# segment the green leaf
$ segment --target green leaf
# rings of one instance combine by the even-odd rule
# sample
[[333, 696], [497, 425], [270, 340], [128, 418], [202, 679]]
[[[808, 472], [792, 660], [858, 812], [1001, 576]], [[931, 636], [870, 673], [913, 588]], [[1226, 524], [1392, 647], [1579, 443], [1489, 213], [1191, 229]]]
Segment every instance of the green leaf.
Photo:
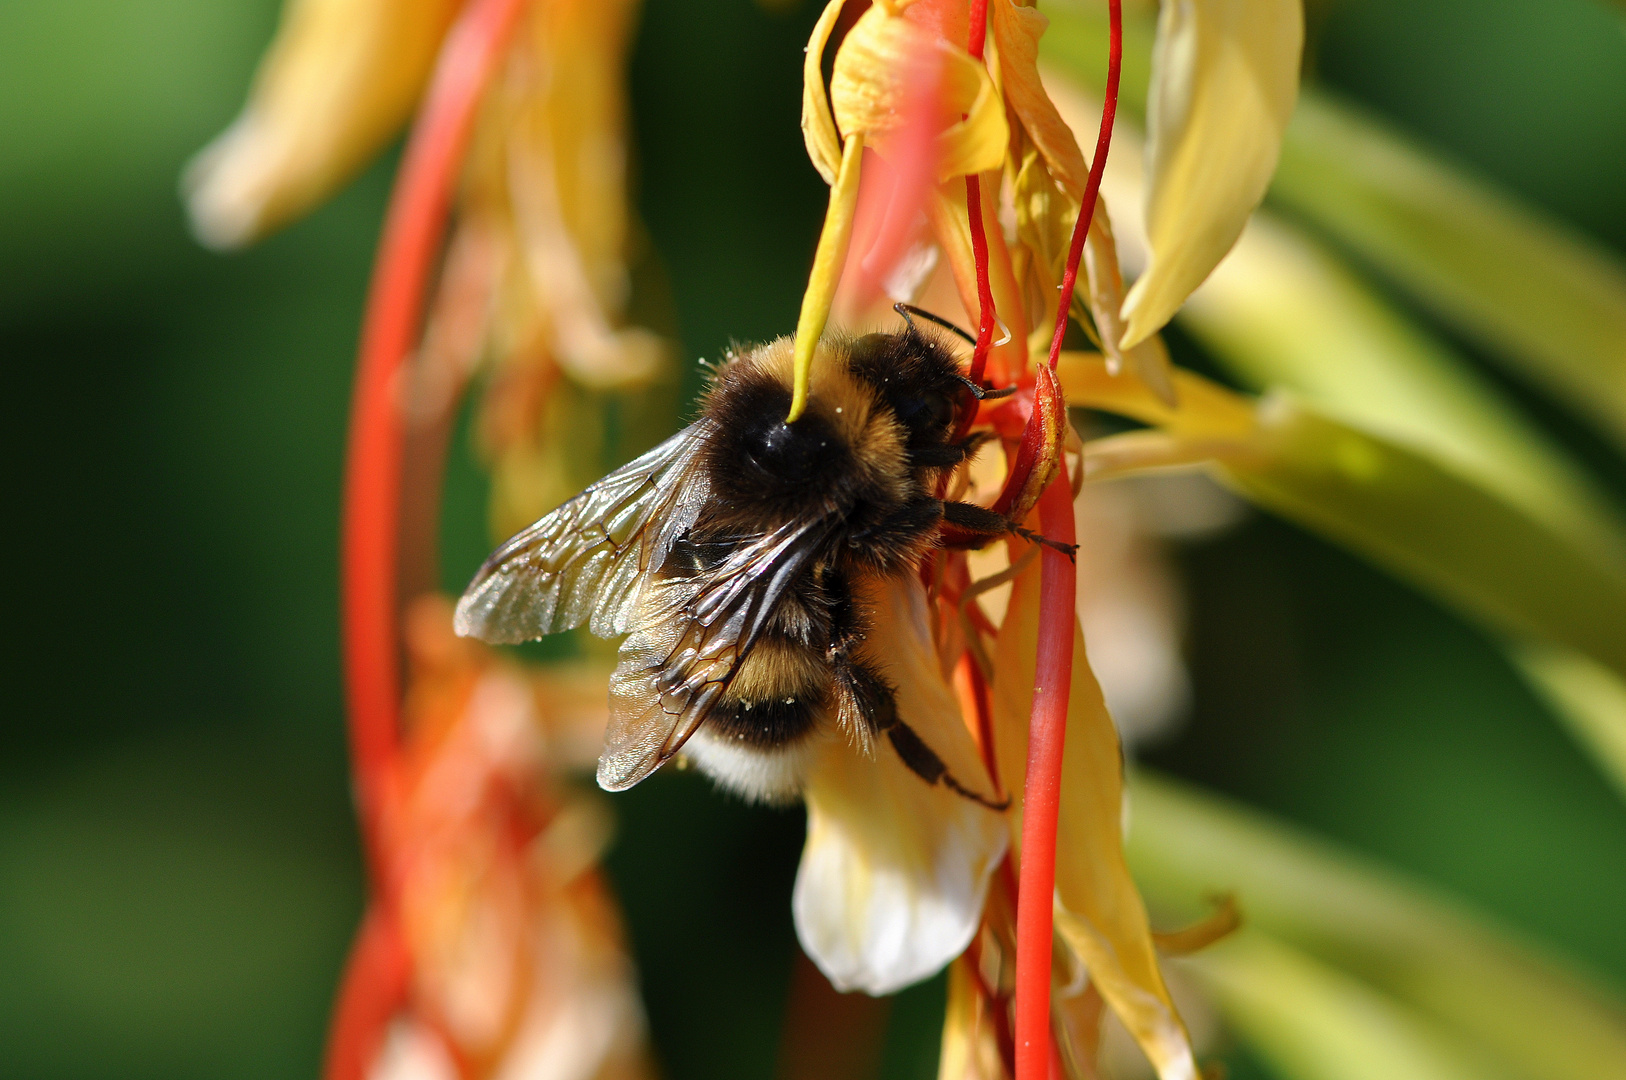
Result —
[[1579, 233], [1444, 162], [1354, 106], [1323, 93], [1306, 92], [1288, 130], [1271, 194], [1404, 286], [1432, 310], [1491, 353], [1595, 422], [1620, 445], [1626, 447], [1626, 266]]
[[1181, 321], [1230, 371], [1255, 388], [1286, 387], [1326, 411], [1433, 456], [1584, 545], [1617, 555], [1626, 551], [1626, 535], [1611, 506], [1566, 457], [1453, 352], [1387, 304], [1327, 250], [1279, 219], [1260, 213], [1228, 256], [1182, 310]]
[[[1223, 943], [1195, 958], [1240, 1029], [1252, 1039], [1276, 1039], [1283, 1061], [1302, 1038], [1305, 1052], [1359, 1054], [1349, 1040], [1362, 1031], [1397, 1057], [1439, 1068], [1465, 1067], [1451, 1047], [1473, 1047], [1509, 1074], [1531, 1080], [1604, 1080], [1618, 1076], [1626, 1054], [1626, 1008], [1618, 998], [1495, 924], [1374, 864], [1257, 813], [1141, 771], [1130, 781], [1131, 825], [1126, 851], [1138, 881], [1154, 909], [1183, 919], [1202, 914], [1197, 898], [1220, 891], [1235, 893], [1247, 929], [1260, 932], [1258, 946], [1239, 935], [1234, 951]], [[1303, 1077], [1460, 1075], [1392, 1072], [1374, 1067], [1361, 1074], [1294, 1071]]]
[[1318, 411], [1280, 391], [1261, 402], [1257, 440], [1218, 455], [1226, 477], [1250, 499], [1365, 554], [1427, 588], [1506, 636], [1562, 643], [1626, 675], [1626, 562], [1582, 544], [1552, 520], [1536, 515], [1422, 453]]
[[1601, 764], [1622, 795], [1626, 795], [1626, 682], [1605, 666], [1584, 655], [1551, 643], [1527, 643], [1510, 646], [1509, 655], [1533, 688], [1568, 727], [1572, 736]]
[[1419, 1013], [1358, 980], [1256, 930], [1245, 929], [1184, 963], [1214, 998], [1230, 1028], [1284, 1079], [1298, 1080], [1505, 1080], [1518, 1075], [1497, 1069], [1458, 1044]]

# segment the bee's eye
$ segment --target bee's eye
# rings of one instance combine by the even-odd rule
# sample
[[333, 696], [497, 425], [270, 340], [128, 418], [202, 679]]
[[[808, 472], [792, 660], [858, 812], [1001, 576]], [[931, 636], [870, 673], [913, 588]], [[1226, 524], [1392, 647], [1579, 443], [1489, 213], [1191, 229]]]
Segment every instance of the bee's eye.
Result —
[[914, 433], [938, 435], [954, 420], [955, 409], [953, 401], [942, 393], [932, 391], [916, 395], [896, 403], [895, 407], [899, 420]]

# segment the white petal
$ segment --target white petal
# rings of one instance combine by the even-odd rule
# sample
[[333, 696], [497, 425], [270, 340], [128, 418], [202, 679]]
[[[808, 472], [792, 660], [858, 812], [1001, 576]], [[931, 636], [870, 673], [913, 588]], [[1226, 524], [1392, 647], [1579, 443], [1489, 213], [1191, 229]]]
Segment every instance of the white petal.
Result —
[[[793, 894], [793, 912], [802, 948], [838, 989], [886, 995], [932, 975], [966, 948], [978, 925], [990, 875], [1006, 851], [1005, 816], [910, 772], [883, 736], [872, 759], [838, 738], [823, 747], [807, 779], [808, 837]], [[888, 583], [879, 598], [870, 638], [885, 676], [897, 687], [899, 715], [940, 757], [963, 786], [985, 793], [992, 788], [972, 740], [961, 719], [955, 696], [938, 669], [921, 586], [911, 575], [909, 580]]]
[[1303, 33], [1302, 0], [1164, 0], [1160, 16], [1148, 110], [1150, 178], [1146, 214], [1152, 256], [1148, 272], [1133, 286], [1122, 308], [1128, 326], [1124, 347], [1133, 346], [1161, 328], [1231, 247], [1266, 188], [1277, 161], [1282, 136], [1296, 100]]

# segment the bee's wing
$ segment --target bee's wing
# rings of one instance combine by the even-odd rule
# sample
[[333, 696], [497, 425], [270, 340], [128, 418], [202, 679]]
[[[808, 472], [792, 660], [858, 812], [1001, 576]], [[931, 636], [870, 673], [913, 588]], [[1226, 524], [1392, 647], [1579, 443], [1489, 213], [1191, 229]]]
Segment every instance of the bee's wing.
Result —
[[769, 615], [828, 537], [828, 523], [817, 520], [791, 523], [768, 535], [737, 545], [717, 568], [694, 576], [657, 579], [640, 602], [636, 629], [622, 645], [618, 666], [611, 680], [610, 717], [597, 774], [600, 785], [611, 792], [631, 787], [676, 754], [704, 720], [755, 643]]
[[510, 539], [487, 560], [463, 594], [456, 611], [456, 633], [495, 643], [516, 643], [589, 624], [594, 635], [607, 636], [627, 632], [646, 576], [660, 567], [674, 540], [689, 529], [709, 493], [703, 472], [694, 467], [705, 436], [705, 421], [698, 421], [639, 458], [608, 475]]

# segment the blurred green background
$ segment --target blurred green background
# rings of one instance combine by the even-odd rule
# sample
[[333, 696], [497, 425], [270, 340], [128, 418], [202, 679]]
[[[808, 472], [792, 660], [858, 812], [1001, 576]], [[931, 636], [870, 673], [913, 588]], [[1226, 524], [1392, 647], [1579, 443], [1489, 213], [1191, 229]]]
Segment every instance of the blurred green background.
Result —
[[[182, 162], [233, 116], [277, 17], [275, 0], [8, 0], [0, 5], [0, 326], [7, 537], [0, 811], [0, 1077], [313, 1077], [329, 998], [363, 896], [345, 772], [337, 657], [336, 536], [343, 428], [361, 299], [393, 160], [383, 161], [317, 215], [243, 256], [214, 257], [188, 240], [175, 190]], [[1621, 986], [1626, 974], [1626, 810], [1482, 637], [1431, 602], [1294, 528], [1255, 514], [1241, 529], [1181, 553], [1191, 597], [1195, 709], [1183, 736], [1151, 755], [1156, 764], [1301, 822], [1465, 896]], [[815, 4], [773, 15], [747, 0], [648, 0], [632, 71], [640, 206], [672, 281], [687, 357], [790, 327], [825, 196], [797, 132], [801, 51]], [[1626, 255], [1626, 17], [1592, 0], [1346, 0], [1313, 5], [1314, 74]], [[799, 814], [742, 808], [689, 776], [662, 776], [616, 799], [622, 835], [611, 861], [637, 948], [659, 1059], [670, 1077], [763, 1077], [771, 1073], [793, 949], [788, 897], [802, 830]], [[459, 585], [487, 550], [481, 482], [462, 444], [447, 502], [448, 584]], [[887, 1076], [933, 1076], [939, 987], [904, 994], [888, 1033]], [[1484, 368], [1626, 498], [1626, 465], [1539, 397]]]

